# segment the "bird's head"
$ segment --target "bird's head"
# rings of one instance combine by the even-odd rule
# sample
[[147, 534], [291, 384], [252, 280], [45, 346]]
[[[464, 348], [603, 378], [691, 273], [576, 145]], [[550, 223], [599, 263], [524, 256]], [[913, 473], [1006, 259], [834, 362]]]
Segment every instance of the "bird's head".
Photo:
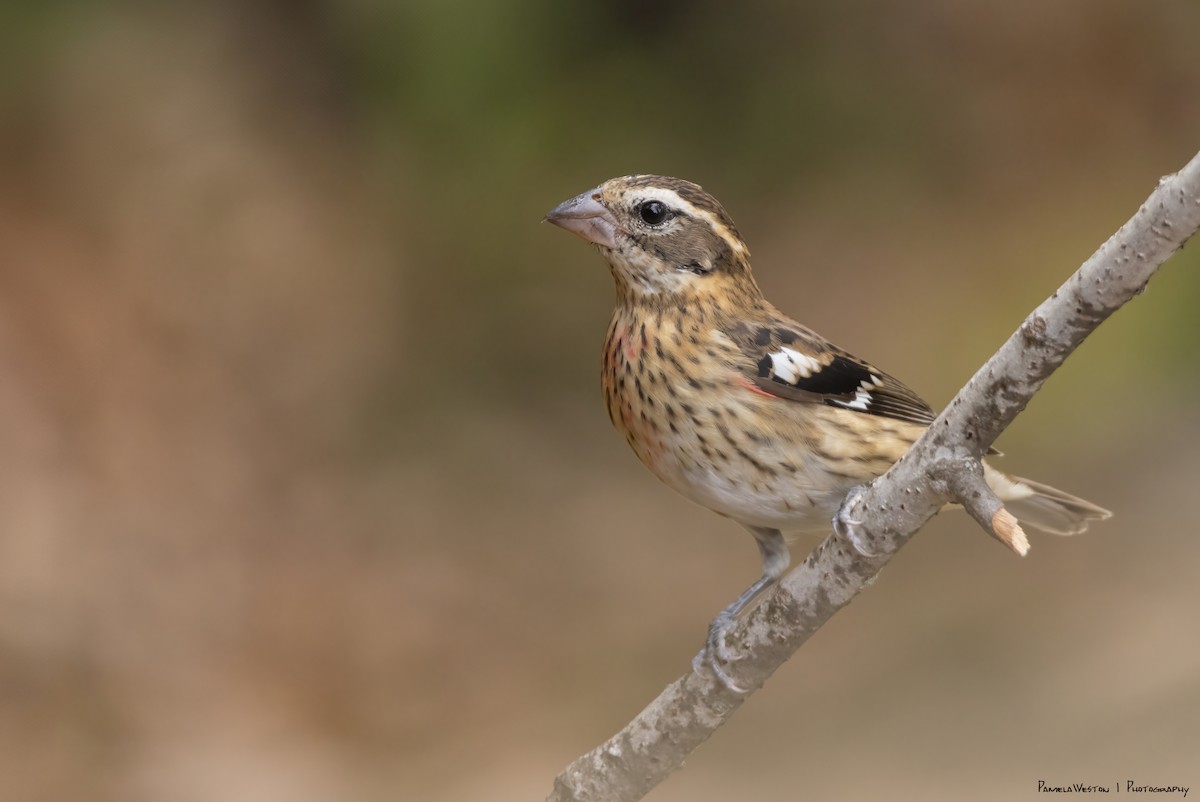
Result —
[[689, 304], [731, 294], [758, 297], [758, 290], [750, 273], [749, 252], [733, 222], [719, 202], [694, 183], [675, 178], [649, 175], [631, 175], [610, 180], [557, 206], [546, 215], [546, 220], [596, 245], [610, 264], [622, 301], [654, 305]]

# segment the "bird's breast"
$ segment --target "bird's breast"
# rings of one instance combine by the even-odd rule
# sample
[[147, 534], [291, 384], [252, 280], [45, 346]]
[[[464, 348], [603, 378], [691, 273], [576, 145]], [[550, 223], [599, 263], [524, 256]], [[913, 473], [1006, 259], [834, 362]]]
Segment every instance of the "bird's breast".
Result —
[[806, 455], [803, 431], [778, 400], [748, 382], [734, 364], [735, 357], [723, 339], [683, 322], [616, 314], [604, 346], [602, 382], [610, 419], [642, 462], [666, 484], [697, 503], [744, 523], [793, 529], [809, 528], [810, 520], [827, 524], [827, 508], [835, 502], [841, 483], [824, 474]]

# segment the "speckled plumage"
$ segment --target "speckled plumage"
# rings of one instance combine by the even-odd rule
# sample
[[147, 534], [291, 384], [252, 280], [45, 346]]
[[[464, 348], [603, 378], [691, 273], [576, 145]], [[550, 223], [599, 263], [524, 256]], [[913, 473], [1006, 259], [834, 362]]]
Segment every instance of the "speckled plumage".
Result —
[[894, 418], [873, 418], [808, 399], [804, 416], [759, 378], [753, 352], [739, 341], [739, 321], [714, 303], [705, 310], [640, 310], [637, 304], [617, 306], [604, 347], [602, 382], [610, 418], [640, 459], [661, 480], [690, 499], [744, 524], [793, 531], [827, 531], [834, 512], [849, 489], [885, 471], [919, 435], [924, 426]]
[[[725, 209], [698, 185], [672, 177], [637, 175], [613, 179], [556, 207], [546, 218], [597, 246], [608, 262], [616, 284], [617, 301], [604, 347], [602, 383], [610, 418], [643, 463], [665, 483], [697, 503], [743, 524], [755, 537], [763, 557], [763, 576], [713, 622], [705, 653], [719, 677], [728, 680], [713, 656], [725, 657], [724, 631], [757, 594], [780, 579], [789, 561], [781, 531], [830, 531], [832, 517], [850, 489], [886, 471], [934, 419], [932, 408], [904, 384], [784, 315], [764, 299], [750, 271], [749, 251]], [[1074, 534], [1109, 512], [1067, 493], [986, 467], [987, 481], [1027, 524], [1060, 534]]]

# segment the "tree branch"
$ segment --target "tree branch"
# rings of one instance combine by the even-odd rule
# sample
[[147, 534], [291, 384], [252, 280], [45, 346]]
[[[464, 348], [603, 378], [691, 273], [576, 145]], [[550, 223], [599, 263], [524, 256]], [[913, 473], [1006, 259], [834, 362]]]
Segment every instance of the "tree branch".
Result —
[[[728, 638], [745, 656], [727, 668], [737, 685], [753, 692], [817, 630], [873, 580], [884, 565], [945, 503], [960, 503], [984, 529], [1022, 555], [1029, 547], [1019, 526], [984, 482], [980, 458], [1070, 353], [1111, 314], [1142, 291], [1159, 266], [1200, 227], [1200, 153], [1177, 173], [1163, 178], [1143, 206], [1050, 297], [1037, 307], [962, 389], [908, 453], [883, 476], [851, 492], [835, 519], [835, 533], [822, 542]], [[619, 733], [569, 766], [556, 780], [547, 802], [627, 802], [641, 798], [675, 769], [749, 697], [726, 688], [703, 666], [673, 682]]]

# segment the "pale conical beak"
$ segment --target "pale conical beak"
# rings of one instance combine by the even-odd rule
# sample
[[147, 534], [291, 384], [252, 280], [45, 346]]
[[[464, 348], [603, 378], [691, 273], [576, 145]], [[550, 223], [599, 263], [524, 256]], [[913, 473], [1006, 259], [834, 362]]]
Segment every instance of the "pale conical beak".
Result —
[[609, 248], [615, 248], [616, 222], [609, 210], [599, 202], [600, 192], [598, 187], [560, 204], [550, 211], [544, 219], [549, 222], [579, 236], [586, 241]]

